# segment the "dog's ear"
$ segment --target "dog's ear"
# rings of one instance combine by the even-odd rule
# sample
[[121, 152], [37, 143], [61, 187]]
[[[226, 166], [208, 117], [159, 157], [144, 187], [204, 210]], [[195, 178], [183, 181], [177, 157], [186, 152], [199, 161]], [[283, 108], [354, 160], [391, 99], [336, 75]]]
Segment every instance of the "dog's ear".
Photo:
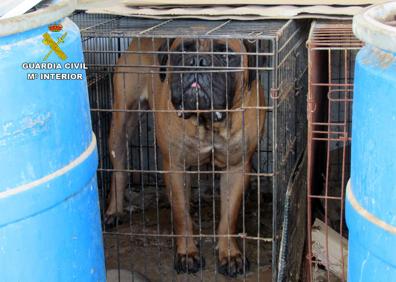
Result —
[[159, 52], [158, 57], [158, 61], [161, 66], [160, 69], [160, 74], [159, 74], [161, 82], [162, 82], [165, 80], [166, 76], [166, 66], [168, 61], [169, 53], [171, 47], [175, 39], [167, 39], [160, 47], [158, 50]]
[[248, 79], [247, 83], [249, 91], [250, 90], [252, 85], [252, 82], [256, 80], [257, 79], [257, 75], [259, 72], [256, 68], [265, 66], [264, 65], [264, 60], [265, 60], [264, 56], [260, 56], [259, 54], [260, 50], [260, 42], [256, 40], [243, 40], [243, 43], [248, 53], [255, 53], [253, 54], [248, 55]]

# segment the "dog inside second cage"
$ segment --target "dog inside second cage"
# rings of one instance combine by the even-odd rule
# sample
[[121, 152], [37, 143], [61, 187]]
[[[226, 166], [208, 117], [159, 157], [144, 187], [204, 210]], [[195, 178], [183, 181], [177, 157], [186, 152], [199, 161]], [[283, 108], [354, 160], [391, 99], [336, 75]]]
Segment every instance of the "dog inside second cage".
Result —
[[[132, 111], [127, 115], [123, 112], [113, 112], [109, 141], [109, 148], [113, 167], [120, 170], [125, 167], [126, 160], [124, 136], [132, 137], [139, 121], [138, 116], [144, 102], [149, 110], [155, 112], [154, 122], [156, 142], [162, 155], [162, 168], [164, 172], [165, 190], [172, 208], [173, 226], [176, 238], [176, 255], [174, 267], [178, 273], [195, 273], [205, 266], [205, 258], [201, 256], [194, 236], [189, 199], [191, 182], [189, 170], [209, 163], [221, 170], [220, 183], [220, 219], [217, 230], [218, 272], [231, 278], [249, 271], [249, 261], [240, 250], [235, 237], [239, 212], [245, 190], [248, 186], [251, 167], [251, 160], [264, 127], [265, 112], [257, 109], [264, 106], [263, 90], [256, 81], [255, 71], [249, 71], [249, 64], [257, 66], [255, 58], [249, 58], [248, 52], [254, 52], [254, 45], [240, 40], [174, 39], [144, 39], [133, 41], [127, 52], [118, 59], [113, 82], [115, 108]], [[117, 214], [123, 211], [124, 190], [127, 184], [127, 173], [117, 172], [112, 174], [110, 198], [104, 222], [111, 224]], [[143, 77], [129, 69], [141, 64], [148, 66], [155, 65], [161, 67], [158, 74]], [[234, 72], [229, 72], [229, 69], [238, 69]], [[136, 54], [137, 50], [145, 54]]]

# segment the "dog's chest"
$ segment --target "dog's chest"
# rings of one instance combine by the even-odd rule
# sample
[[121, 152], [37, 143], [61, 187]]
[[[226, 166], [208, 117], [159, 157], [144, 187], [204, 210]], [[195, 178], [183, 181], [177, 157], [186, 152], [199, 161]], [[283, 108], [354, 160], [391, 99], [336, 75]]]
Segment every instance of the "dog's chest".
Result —
[[219, 132], [205, 129], [200, 129], [199, 136], [192, 137], [186, 142], [190, 144], [190, 152], [193, 151], [197, 152], [197, 157], [199, 154], [200, 162], [210, 161], [214, 160], [215, 164], [220, 167], [224, 167], [228, 165], [233, 165], [240, 162], [242, 157], [243, 149], [242, 135], [242, 131], [238, 131], [233, 134], [224, 130]]

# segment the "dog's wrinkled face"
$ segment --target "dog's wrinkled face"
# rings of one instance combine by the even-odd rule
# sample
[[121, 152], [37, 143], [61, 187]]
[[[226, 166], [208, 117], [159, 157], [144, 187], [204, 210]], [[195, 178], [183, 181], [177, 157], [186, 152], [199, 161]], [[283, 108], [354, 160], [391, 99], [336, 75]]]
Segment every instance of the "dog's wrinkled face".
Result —
[[[175, 108], [179, 110], [183, 110], [184, 118], [188, 118], [193, 114], [187, 110], [223, 110], [231, 108], [236, 85], [235, 73], [226, 71], [225, 67], [233, 68], [240, 67], [241, 57], [236, 55], [227, 55], [227, 47], [224, 43], [213, 42], [213, 49], [209, 46], [209, 41], [187, 41], [178, 45], [175, 51], [179, 53], [170, 56], [170, 64], [173, 68], [174, 72], [171, 79], [172, 102]], [[225, 112], [203, 112], [199, 114], [205, 120], [221, 121], [226, 117]], [[228, 54], [235, 51], [228, 47]], [[189, 52], [183, 55], [182, 52]], [[212, 50], [214, 54], [209, 54]]]
[[241, 83], [243, 79], [237, 72], [231, 70], [242, 67], [245, 56], [239, 54], [244, 47], [240, 42], [236, 44], [231, 44], [218, 40], [177, 40], [172, 43], [171, 53], [167, 64], [172, 74], [169, 78], [171, 90], [171, 100], [173, 105], [178, 111], [179, 116], [187, 119], [197, 114], [195, 110], [207, 110], [199, 113], [199, 122], [218, 122], [225, 119], [226, 114], [223, 110], [232, 109], [235, 93], [242, 90], [237, 88]]

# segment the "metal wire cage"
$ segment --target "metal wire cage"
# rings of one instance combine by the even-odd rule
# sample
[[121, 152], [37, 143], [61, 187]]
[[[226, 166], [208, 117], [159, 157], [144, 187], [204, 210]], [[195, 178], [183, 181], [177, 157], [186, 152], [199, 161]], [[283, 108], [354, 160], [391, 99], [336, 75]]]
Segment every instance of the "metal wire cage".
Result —
[[[256, 112], [264, 111], [266, 116], [263, 135], [255, 141], [258, 147], [252, 159], [249, 187], [243, 194], [236, 237], [239, 241], [243, 255], [250, 259], [251, 271], [239, 277], [245, 281], [263, 281], [277, 278], [279, 248], [286, 188], [297, 161], [305, 149], [306, 139], [306, 97], [307, 53], [304, 45], [307, 35], [305, 22], [287, 21], [248, 21], [158, 20], [78, 13], [71, 18], [80, 26], [85, 55], [93, 128], [98, 140], [99, 157], [98, 183], [101, 194], [101, 206], [104, 213], [111, 182], [111, 176], [116, 170], [111, 165], [108, 141], [112, 117], [116, 111], [128, 113], [128, 109], [115, 108], [112, 94], [114, 89], [113, 80], [118, 57], [129, 52], [137, 55], [188, 54], [185, 50], [170, 50], [170, 44], [176, 38], [181, 38], [182, 42], [204, 40], [210, 42], [221, 39], [227, 45], [233, 40], [256, 47], [254, 51], [248, 51], [248, 55], [256, 58], [256, 65], [247, 68], [255, 73], [258, 81], [253, 87], [262, 87], [266, 106], [253, 106]], [[194, 237], [198, 242], [200, 252], [206, 259], [206, 267], [194, 275], [177, 275], [173, 268], [175, 261], [174, 254], [176, 247], [172, 212], [165, 191], [164, 175], [171, 172], [163, 170], [162, 156], [157, 143], [155, 116], [159, 112], [140, 105], [135, 111], [139, 113], [137, 129], [126, 145], [127, 162], [121, 172], [128, 174], [124, 208], [126, 213], [121, 217], [122, 223], [109, 230], [104, 226], [106, 268], [123, 268], [141, 273], [153, 281], [178, 281], [179, 279], [205, 281], [226, 279], [218, 273], [216, 242], [219, 237], [216, 233], [219, 216], [219, 175], [227, 173], [228, 167], [219, 170], [212, 162], [184, 168], [182, 172], [190, 174], [192, 187], [190, 211], [196, 231]], [[125, 65], [124, 72], [135, 72], [149, 81], [164, 72], [162, 65], [140, 62], [134, 65]], [[149, 52], [139, 49], [132, 51], [127, 49], [133, 41], [139, 46], [146, 39], [152, 42], [161, 39], [168, 43], [164, 50], [153, 49]], [[195, 72], [223, 72], [227, 75], [245, 71], [242, 66], [218, 68], [212, 65], [202, 70], [196, 67]], [[250, 107], [241, 105], [237, 110], [228, 108], [222, 111], [228, 115], [233, 111], [246, 112]], [[231, 55], [242, 58], [246, 53], [233, 51]], [[216, 51], [230, 56], [227, 46], [225, 50]], [[213, 56], [217, 53], [212, 47], [207, 54]], [[179, 113], [169, 107], [168, 112], [175, 115]]]
[[[347, 252], [345, 239], [348, 235], [344, 217], [344, 194], [350, 171], [351, 116], [353, 93], [354, 65], [357, 52], [362, 47], [362, 43], [354, 37], [352, 30], [352, 23], [348, 21], [340, 22], [321, 21], [312, 23], [307, 45], [308, 49], [308, 102], [307, 106], [308, 120], [308, 142], [307, 146], [308, 156], [307, 184], [308, 202], [308, 243], [309, 281], [317, 281], [321, 275], [328, 281], [346, 281], [347, 258]], [[312, 232], [323, 232], [323, 240], [314, 237]], [[319, 219], [325, 223], [320, 227], [314, 224]]]

